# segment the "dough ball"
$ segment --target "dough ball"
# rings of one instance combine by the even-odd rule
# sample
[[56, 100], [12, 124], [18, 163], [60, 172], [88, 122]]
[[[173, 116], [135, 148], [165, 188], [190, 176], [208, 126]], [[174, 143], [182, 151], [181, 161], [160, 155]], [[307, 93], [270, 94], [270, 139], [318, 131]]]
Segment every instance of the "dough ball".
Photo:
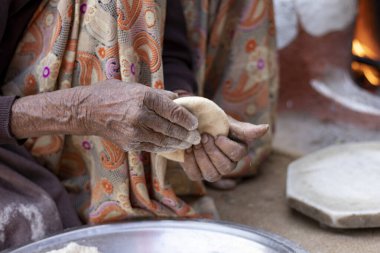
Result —
[[[198, 130], [201, 134], [203, 133], [207, 133], [215, 137], [222, 135], [227, 136], [229, 131], [229, 125], [228, 118], [225, 112], [216, 104], [212, 101], [206, 98], [194, 96], [192, 97], [185, 97], [179, 98], [174, 100], [174, 102], [184, 107], [188, 110], [194, 115], [198, 118]], [[164, 152], [159, 154], [167, 159], [179, 162], [184, 162], [184, 150], [178, 150], [173, 152]]]

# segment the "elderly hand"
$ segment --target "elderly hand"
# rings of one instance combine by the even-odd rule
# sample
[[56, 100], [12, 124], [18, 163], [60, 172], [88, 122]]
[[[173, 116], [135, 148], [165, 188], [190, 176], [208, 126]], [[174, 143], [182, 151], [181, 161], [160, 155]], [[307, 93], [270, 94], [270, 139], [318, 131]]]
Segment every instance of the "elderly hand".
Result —
[[202, 134], [201, 143], [190, 148], [185, 151], [185, 161], [181, 165], [188, 177], [194, 181], [203, 179], [210, 182], [214, 182], [220, 179], [222, 176], [230, 174], [236, 168], [237, 162], [247, 155], [248, 150], [247, 146], [251, 141], [264, 135], [268, 131], [269, 127], [268, 125], [254, 125], [249, 123], [241, 122], [229, 117], [230, 125], [230, 130], [229, 137], [219, 136], [215, 139], [210, 135], [206, 134]]
[[12, 107], [11, 128], [14, 135], [18, 138], [37, 137], [42, 135], [55, 134], [96, 135], [107, 139], [117, 144], [126, 151], [135, 150], [154, 152], [172, 151], [178, 149], [185, 149], [200, 141], [200, 136], [197, 130], [198, 122], [196, 117], [186, 110], [172, 101], [178, 95], [168, 91], [154, 89], [140, 84], [127, 83], [116, 80], [107, 80], [91, 86], [84, 86], [24, 97], [17, 99]]
[[117, 144], [125, 150], [136, 150], [154, 152], [172, 151], [176, 149], [182, 149], [187, 148], [196, 143], [199, 143], [200, 137], [199, 133], [195, 130], [199, 124], [196, 117], [186, 110], [172, 101], [178, 95], [168, 91], [155, 89], [139, 84], [126, 84], [120, 81], [114, 80], [103, 81], [104, 84], [97, 85], [88, 93], [85, 92], [88, 97], [83, 104], [84, 105], [82, 115], [86, 115], [85, 120], [85, 125], [89, 133], [101, 136]]

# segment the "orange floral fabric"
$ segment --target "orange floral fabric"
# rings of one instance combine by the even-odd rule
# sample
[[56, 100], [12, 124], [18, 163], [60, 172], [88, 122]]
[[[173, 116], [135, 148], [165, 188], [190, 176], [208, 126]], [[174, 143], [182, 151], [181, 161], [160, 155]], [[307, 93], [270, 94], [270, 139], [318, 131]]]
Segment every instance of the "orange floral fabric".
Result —
[[[188, 28], [188, 34], [194, 54], [194, 58], [199, 95], [210, 98], [225, 110], [227, 114], [239, 120], [256, 124], [269, 123], [273, 128], [278, 89], [278, 71], [275, 38], [275, 27], [272, 0], [181, 0], [183, 5]], [[272, 132], [252, 143], [249, 147], [249, 155], [239, 162], [238, 167], [229, 177], [239, 177], [252, 175], [256, 173], [258, 165], [270, 154], [272, 138]]]
[[[159, 89], [164, 88], [163, 69], [161, 56], [166, 6], [166, 0], [43, 0], [19, 45], [9, 69], [3, 91], [4, 95], [25, 96], [83, 85], [92, 85], [107, 79], [118, 79], [128, 82], [137, 82]], [[271, 122], [276, 96], [277, 71], [275, 57], [273, 13], [270, 1], [256, 0], [235, 1], [231, 0], [183, 0], [190, 41], [193, 48], [200, 94], [212, 98], [230, 114], [238, 119], [259, 123]], [[197, 217], [197, 213], [177, 196], [170, 184], [170, 173], [165, 181], [151, 165], [151, 155], [143, 152], [125, 152], [113, 143], [96, 136], [71, 136], [57, 135], [29, 139], [25, 144], [32, 154], [60, 177], [67, 190], [73, 195], [76, 207], [83, 220], [89, 223], [102, 223], [138, 217], [165, 216]], [[270, 135], [252, 144], [250, 156], [240, 163], [237, 171], [233, 176], [249, 175], [260, 160], [270, 151]], [[199, 189], [203, 191], [202, 187], [190, 187]]]

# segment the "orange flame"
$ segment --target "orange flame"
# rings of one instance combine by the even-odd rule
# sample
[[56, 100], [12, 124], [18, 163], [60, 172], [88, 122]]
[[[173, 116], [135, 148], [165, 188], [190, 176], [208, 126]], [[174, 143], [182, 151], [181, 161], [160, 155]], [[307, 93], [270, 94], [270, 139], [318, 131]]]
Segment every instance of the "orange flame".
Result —
[[[352, 62], [351, 66], [353, 70], [363, 74], [369, 83], [375, 86], [380, 86], [380, 75], [379, 71], [375, 68], [371, 66], [364, 64], [356, 62]], [[370, 49], [361, 43], [358, 39], [354, 39], [352, 45], [352, 54], [360, 57], [377, 58], [375, 53]]]

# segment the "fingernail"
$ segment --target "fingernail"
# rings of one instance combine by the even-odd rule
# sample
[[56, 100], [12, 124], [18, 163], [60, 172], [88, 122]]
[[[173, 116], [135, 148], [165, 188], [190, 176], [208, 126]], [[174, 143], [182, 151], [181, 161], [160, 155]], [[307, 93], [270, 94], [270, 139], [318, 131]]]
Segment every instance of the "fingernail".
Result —
[[202, 140], [201, 140], [203, 144], [206, 144], [207, 143], [209, 138], [207, 138], [209, 137], [205, 134], [202, 135]]
[[192, 144], [196, 145], [200, 143], [201, 139], [201, 137], [198, 131], [192, 131], [189, 136], [187, 141]]
[[261, 128], [267, 130], [268, 130], [270, 126], [268, 125], [270, 124], [263, 124], [259, 125], [260, 127]]
[[198, 123], [197, 123], [193, 125], [190, 130], [192, 131], [197, 130], [198, 126]]
[[198, 127], [198, 120], [194, 115], [194, 118], [192, 126], [187, 130], [193, 131], [197, 129]]

